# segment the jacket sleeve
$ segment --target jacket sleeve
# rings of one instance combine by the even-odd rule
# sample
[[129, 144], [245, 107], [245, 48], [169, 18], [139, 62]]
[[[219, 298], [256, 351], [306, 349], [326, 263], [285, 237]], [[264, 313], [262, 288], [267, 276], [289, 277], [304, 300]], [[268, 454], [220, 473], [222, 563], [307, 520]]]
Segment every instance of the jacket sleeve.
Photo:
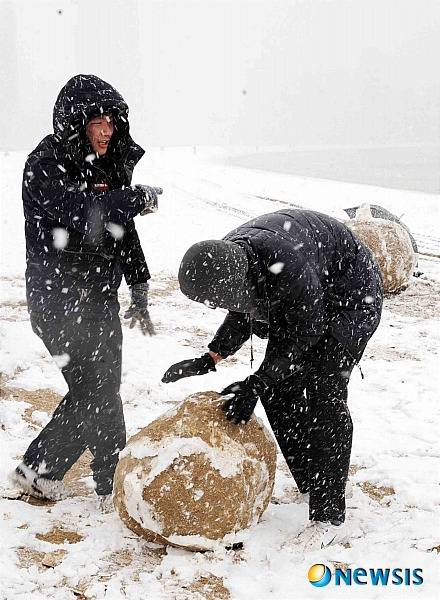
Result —
[[208, 345], [209, 350], [218, 354], [223, 358], [225, 358], [237, 352], [245, 342], [249, 339], [251, 331], [251, 322], [248, 314], [229, 311], [224, 321], [217, 331], [213, 339]]
[[135, 225], [133, 220], [129, 220], [125, 227], [125, 234], [122, 240], [122, 244], [120, 258], [120, 263], [127, 285], [131, 286], [140, 283], [146, 283], [150, 278], [150, 274], [148, 268]]
[[114, 223], [123, 226], [143, 209], [144, 203], [142, 191], [134, 188], [119, 189], [104, 193], [97, 194], [70, 180], [66, 170], [61, 162], [52, 151], [36, 152], [30, 156], [26, 164], [23, 180], [23, 185], [30, 196], [39, 206], [42, 211], [65, 226], [84, 234], [90, 234], [91, 228], [104, 227], [106, 223]]
[[291, 295], [281, 302], [278, 311], [278, 315], [273, 315], [270, 326], [268, 343], [264, 360], [257, 371], [258, 374], [268, 379], [272, 385], [280, 383], [295, 372], [305, 352], [315, 345], [326, 330], [327, 326], [323, 297], [323, 291], [316, 273], [306, 264], [301, 274], [293, 279], [288, 272], [284, 273], [284, 279], [290, 282]]

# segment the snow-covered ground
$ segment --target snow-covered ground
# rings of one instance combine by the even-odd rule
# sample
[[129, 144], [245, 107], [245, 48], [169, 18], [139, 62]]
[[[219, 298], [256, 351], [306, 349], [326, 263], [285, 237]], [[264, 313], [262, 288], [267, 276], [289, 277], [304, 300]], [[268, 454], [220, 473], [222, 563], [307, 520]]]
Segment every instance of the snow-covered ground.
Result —
[[[440, 465], [438, 392], [439, 310], [440, 275], [439, 260], [425, 255], [418, 263], [422, 274], [404, 294], [386, 300], [383, 320], [362, 361], [363, 379], [356, 368], [350, 383], [350, 404], [355, 428], [351, 473], [354, 494], [348, 502], [348, 520], [353, 532], [350, 544], [303, 555], [292, 541], [307, 519], [307, 506], [299, 501], [294, 483], [280, 458], [273, 500], [259, 524], [237, 536], [245, 543], [242, 550], [219, 549], [205, 554], [151, 546], [124, 527], [116, 514], [104, 515], [97, 512], [86, 463], [72, 475], [72, 484], [79, 495], [51, 506], [32, 505], [12, 498], [1, 499], [0, 599], [67, 599], [193, 599], [282, 600], [304, 598], [387, 598], [438, 597], [440, 536]], [[159, 380], [170, 363], [202, 353], [224, 315], [187, 300], [178, 290], [176, 274], [180, 258], [189, 245], [201, 239], [218, 238], [253, 216], [291, 205], [309, 207], [344, 219], [343, 208], [366, 202], [381, 205], [404, 218], [425, 253], [438, 254], [439, 196], [311, 179], [226, 166], [228, 151], [220, 149], [173, 149], [154, 151], [142, 160], [135, 173], [135, 181], [164, 187], [158, 214], [137, 218], [137, 225], [152, 274], [151, 312], [158, 334], [150, 339], [124, 326], [124, 356], [122, 392], [129, 436], [191, 392], [220, 388], [249, 374], [249, 349], [245, 347], [211, 374], [166, 385]], [[3, 389], [0, 406], [0, 481], [4, 486], [7, 475], [47, 417], [47, 411], [65, 391], [64, 380], [41, 342], [31, 331], [26, 308], [24, 282], [24, 242], [21, 200], [21, 172], [25, 157], [21, 152], [0, 155], [1, 238], [0, 305], [1, 368]], [[315, 563], [347, 567], [423, 569], [424, 584], [417, 586], [328, 585], [323, 591], [311, 586], [307, 578], [308, 568]], [[127, 287], [121, 289], [122, 309], [128, 305]], [[263, 357], [264, 343], [257, 343], [258, 358]]]

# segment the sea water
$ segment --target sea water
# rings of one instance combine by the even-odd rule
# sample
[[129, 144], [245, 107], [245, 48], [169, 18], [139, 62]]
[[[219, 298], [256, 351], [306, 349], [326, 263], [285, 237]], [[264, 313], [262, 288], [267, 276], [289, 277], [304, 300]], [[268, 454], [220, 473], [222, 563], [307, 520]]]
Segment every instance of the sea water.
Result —
[[227, 163], [243, 167], [285, 173], [315, 178], [326, 179], [437, 194], [440, 194], [440, 144], [427, 146], [385, 147], [352, 147], [297, 149], [288, 149], [281, 151], [269, 151], [263, 150], [237, 156], [230, 159]]

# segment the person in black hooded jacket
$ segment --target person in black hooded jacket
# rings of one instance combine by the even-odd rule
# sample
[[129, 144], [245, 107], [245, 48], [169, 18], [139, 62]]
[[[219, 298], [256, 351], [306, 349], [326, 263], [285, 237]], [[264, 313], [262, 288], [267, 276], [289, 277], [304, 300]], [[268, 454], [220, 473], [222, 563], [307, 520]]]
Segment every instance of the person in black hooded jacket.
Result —
[[369, 250], [345, 225], [326, 215], [306, 210], [286, 210], [259, 217], [237, 228], [220, 241], [212, 240], [197, 243], [188, 250], [182, 260], [179, 273], [181, 291], [189, 298], [212, 307], [227, 308], [229, 312], [208, 347], [209, 351], [200, 358], [186, 360], [171, 366], [161, 380], [167, 384], [181, 378], [215, 371], [217, 362], [235, 353], [254, 334], [268, 339], [265, 356], [259, 368], [243, 381], [231, 384], [220, 393], [226, 397], [223, 407], [227, 419], [236, 424], [248, 422], [258, 400], [262, 403], [281, 450], [301, 493], [309, 496], [309, 524], [296, 541], [309, 549], [343, 541], [348, 534], [345, 519], [345, 495], [352, 441], [352, 423], [347, 404], [347, 386], [353, 366], [360, 360], [367, 343], [379, 324], [382, 306], [383, 287], [380, 272]]
[[123, 274], [131, 290], [132, 303], [125, 316], [132, 319], [131, 326], [138, 322], [143, 332], [153, 334], [154, 328], [148, 313], [148, 281], [150, 276], [133, 219], [136, 215], [154, 212], [161, 189], [142, 185], [131, 186], [132, 172], [145, 151], [133, 141], [129, 133], [128, 107], [120, 93], [109, 84], [94, 75], [77, 75], [68, 81], [59, 94], [53, 110], [54, 133], [45, 137], [29, 155], [24, 169], [22, 194], [25, 220], [26, 254], [26, 288], [31, 324], [52, 355], [56, 356], [69, 389], [50, 421], [28, 448], [21, 463], [12, 474], [13, 482], [30, 495], [58, 500], [68, 493], [60, 480], [87, 447], [93, 455], [92, 469], [97, 493], [101, 498], [110, 495], [118, 453], [125, 445], [125, 428], [120, 395], [122, 333], [119, 320], [118, 290]]

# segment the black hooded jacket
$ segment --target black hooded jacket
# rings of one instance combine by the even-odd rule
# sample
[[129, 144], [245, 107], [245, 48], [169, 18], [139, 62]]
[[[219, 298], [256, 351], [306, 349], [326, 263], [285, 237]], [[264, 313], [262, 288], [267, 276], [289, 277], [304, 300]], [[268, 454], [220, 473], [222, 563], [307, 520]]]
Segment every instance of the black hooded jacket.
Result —
[[248, 314], [229, 312], [209, 346], [210, 350], [226, 357], [236, 352], [253, 332], [262, 337], [268, 337], [268, 344], [264, 361], [257, 372], [268, 377], [273, 383], [279, 383], [292, 374], [304, 353], [317, 343], [322, 336], [330, 334], [345, 346], [356, 361], [360, 358], [367, 342], [379, 324], [382, 306], [383, 287], [380, 272], [368, 248], [343, 224], [327, 215], [305, 210], [284, 210], [256, 218], [229, 233], [224, 239], [237, 243], [247, 251], [250, 267], [248, 278], [257, 285], [258, 313], [252, 320]]
[[[68, 81], [59, 94], [54, 107], [53, 116], [54, 133], [44, 138], [28, 157], [24, 168], [22, 194], [25, 219], [26, 253], [27, 266], [26, 275], [28, 304], [30, 312], [90, 315], [104, 315], [118, 310], [117, 292], [123, 273], [129, 285], [148, 281], [150, 275], [135, 227], [133, 219], [145, 207], [142, 191], [130, 187], [133, 168], [145, 152], [133, 141], [129, 133], [128, 108], [122, 97], [112, 86], [93, 75], [77, 75]], [[106, 155], [100, 157], [95, 155], [85, 134], [85, 125], [90, 118], [105, 113], [113, 114], [114, 130]]]

